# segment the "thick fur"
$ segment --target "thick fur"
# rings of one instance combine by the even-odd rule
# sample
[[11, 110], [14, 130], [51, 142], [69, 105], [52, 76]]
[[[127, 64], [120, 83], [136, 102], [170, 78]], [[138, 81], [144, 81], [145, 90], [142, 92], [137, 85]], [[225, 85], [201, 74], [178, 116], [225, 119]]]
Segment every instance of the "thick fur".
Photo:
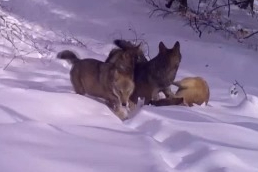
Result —
[[178, 40], [171, 49], [166, 47], [163, 42], [159, 42], [159, 51], [158, 55], [149, 61], [145, 63], [140, 63], [136, 65], [135, 74], [135, 88], [134, 92], [131, 97], [131, 102], [132, 100], [134, 107], [138, 101], [138, 97], [145, 98], [144, 104], [146, 105], [149, 104], [153, 97], [154, 97], [161, 91], [167, 88], [169, 92], [167, 96], [169, 97], [173, 95], [169, 87], [173, 82], [175, 78], [181, 60], [180, 45]]
[[183, 98], [183, 103], [180, 105], [190, 106], [190, 108], [194, 104], [200, 105], [204, 103], [207, 105], [209, 100], [210, 94], [209, 87], [207, 83], [203, 78], [199, 77], [188, 77], [178, 81], [176, 81], [172, 84], [178, 87], [178, 89], [176, 92], [175, 97], [173, 98], [169, 98], [161, 99], [157, 101], [150, 102], [150, 104], [157, 106], [164, 106], [173, 105], [176, 103], [175, 102], [174, 98], [178, 98]]
[[[116, 63], [121, 64], [121, 60], [122, 61], [124, 66], [127, 63], [125, 59], [124, 61], [123, 58], [121, 54], [123, 54], [124, 51], [130, 51], [131, 53], [131, 57], [133, 57], [134, 58], [137, 71], [135, 69], [135, 77], [137, 78], [139, 74], [140, 68], [145, 66], [143, 63], [147, 63], [148, 62], [148, 61], [144, 55], [144, 54], [140, 47], [141, 45], [142, 44], [136, 45], [138, 46], [132, 44], [130, 41], [120, 40], [122, 39], [117, 39], [113, 41], [115, 42], [114, 43], [118, 48], [114, 48], [110, 53], [108, 57], [105, 62], [110, 63]], [[165, 56], [170, 53], [168, 51], [172, 49], [167, 49], [163, 43], [161, 41], [160, 45], [160, 49], [159, 56]], [[164, 88], [161, 88], [160, 91], [164, 93], [166, 97], [171, 97], [173, 94], [169, 86]], [[152, 99], [158, 100], [158, 92], [155, 96], [155, 94], [152, 95]], [[181, 55], [179, 51], [178, 55], [179, 54], [181, 60]], [[178, 47], [174, 47], [179, 49], [179, 44], [178, 42]], [[148, 63], [148, 65], [145, 65], [147, 66], [152, 63]], [[163, 65], [160, 65], [160, 69], [162, 66]], [[155, 64], [151, 65], [154, 66], [155, 66]], [[172, 79], [173, 81], [173, 77], [171, 77]], [[148, 75], [148, 73], [145, 74]], [[164, 76], [159, 76], [162, 77]]]
[[[112, 49], [108, 56], [108, 57], [105, 61], [105, 62], [112, 63], [119, 63], [120, 60], [125, 51], [129, 53], [132, 58], [133, 56], [135, 63], [139, 63], [146, 62], [148, 61], [145, 56], [141, 48], [141, 43], [137, 45], [133, 45], [130, 41], [120, 40], [122, 39], [117, 39], [113, 41], [115, 42], [113, 43], [119, 48], [116, 48]], [[123, 60], [125, 63], [126, 61]]]
[[72, 64], [72, 68], [70, 72], [70, 79], [74, 89], [76, 93], [81, 95], [88, 94], [88, 95], [105, 99], [107, 104], [121, 120], [127, 119], [127, 116], [123, 110], [122, 106], [126, 106], [128, 104], [129, 98], [132, 93], [134, 89], [134, 84], [133, 79], [131, 73], [128, 74], [127, 72], [119, 69], [113, 64], [109, 63], [105, 63], [101, 61], [94, 59], [84, 59], [80, 60], [72, 51], [66, 50], [58, 53], [57, 58], [67, 60]]

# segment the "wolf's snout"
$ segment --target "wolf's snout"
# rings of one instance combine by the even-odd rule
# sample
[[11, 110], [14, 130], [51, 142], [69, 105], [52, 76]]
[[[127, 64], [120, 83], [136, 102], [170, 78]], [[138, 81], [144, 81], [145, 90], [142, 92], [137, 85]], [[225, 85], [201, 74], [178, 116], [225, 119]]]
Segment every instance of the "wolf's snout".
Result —
[[122, 106], [126, 107], [127, 105], [127, 103], [122, 103]]

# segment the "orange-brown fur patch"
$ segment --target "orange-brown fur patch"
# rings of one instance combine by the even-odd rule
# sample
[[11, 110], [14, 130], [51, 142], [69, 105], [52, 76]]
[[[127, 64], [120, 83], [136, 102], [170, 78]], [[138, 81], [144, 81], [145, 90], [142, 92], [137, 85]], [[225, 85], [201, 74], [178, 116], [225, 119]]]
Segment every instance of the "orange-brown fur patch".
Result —
[[200, 105], [204, 103], [207, 105], [209, 100], [210, 94], [209, 87], [207, 83], [203, 78], [199, 77], [187, 77], [179, 81], [174, 82], [173, 84], [177, 86], [178, 86], [178, 90], [176, 92], [175, 96], [178, 97], [183, 97], [184, 99], [184, 103], [189, 106], [193, 106], [193, 104], [197, 104]]

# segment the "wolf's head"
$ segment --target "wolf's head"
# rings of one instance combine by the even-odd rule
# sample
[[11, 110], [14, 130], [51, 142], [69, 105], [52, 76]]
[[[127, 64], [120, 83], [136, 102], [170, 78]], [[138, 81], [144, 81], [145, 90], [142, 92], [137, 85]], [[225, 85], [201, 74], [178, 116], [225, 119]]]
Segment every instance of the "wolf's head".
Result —
[[173, 48], [170, 49], [166, 47], [162, 41], [159, 44], [159, 56], [161, 56], [166, 59], [167, 59], [169, 63], [172, 68], [178, 68], [179, 65], [181, 61], [182, 55], [181, 57], [180, 48], [180, 43], [178, 41], [174, 44]]
[[163, 61], [161, 63], [164, 67], [163, 71], [165, 72], [167, 77], [169, 81], [170, 82], [174, 80], [182, 58], [180, 51], [180, 45], [178, 41], [174, 44], [173, 48], [170, 49], [165, 46], [163, 42], [160, 42], [159, 45], [159, 52], [158, 57], [159, 61]]
[[120, 102], [122, 106], [127, 106], [129, 101], [129, 99], [134, 90], [135, 85], [130, 75], [125, 74], [121, 72], [116, 69], [114, 72], [114, 79], [112, 85], [113, 93], [116, 95]]

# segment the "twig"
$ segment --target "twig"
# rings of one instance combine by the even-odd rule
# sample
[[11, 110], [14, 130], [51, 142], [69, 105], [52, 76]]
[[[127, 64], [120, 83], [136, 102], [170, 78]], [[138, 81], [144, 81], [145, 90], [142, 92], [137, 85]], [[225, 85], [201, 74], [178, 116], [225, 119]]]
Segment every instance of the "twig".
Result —
[[202, 34], [202, 31], [200, 29], [198, 23], [197, 25], [197, 21], [196, 17], [194, 18], [195, 26], [199, 34], [199, 38], [201, 38]]
[[[25, 56], [35, 52], [39, 53], [42, 57], [45, 57], [49, 55], [54, 51], [50, 48], [53, 43], [49, 38], [44, 38], [47, 36], [38, 32], [36, 34], [37, 37], [32, 36], [35, 35], [30, 33], [31, 29], [26, 27], [22, 21], [15, 18], [9, 17], [7, 14], [6, 16], [4, 10], [0, 3], [0, 39], [6, 40], [7, 42], [14, 51], [12, 59], [9, 61], [7, 65], [3, 68], [4, 70], [8, 68], [13, 61], [18, 57], [22, 59], [24, 63], [25, 62], [24, 57]], [[65, 36], [65, 41], [62, 41], [62, 36], [59, 36], [60, 40], [61, 41], [57, 43], [75, 44], [74, 45], [87, 48], [87, 45], [77, 38], [72, 36]], [[29, 50], [25, 50], [21, 48], [20, 44], [26, 45]], [[54, 32], [55, 35], [58, 36], [58, 34]]]
[[257, 31], [255, 32], [254, 32], [251, 34], [241, 39], [247, 39], [257, 34], [258, 34], [258, 31]]
[[225, 7], [229, 5], [237, 5], [241, 3], [242, 2], [235, 2], [237, 3], [231, 2], [233, 3], [229, 3], [221, 5], [218, 6], [209, 11], [209, 13], [211, 13], [216, 10], [220, 8]]
[[134, 42], [135, 46], [138, 42], [141, 43], [142, 43], [147, 46], [147, 54], [145, 53], [146, 56], [150, 59], [151, 59], [149, 54], [150, 50], [149, 52], [149, 46], [146, 40], [142, 38], [144, 35], [143, 33], [139, 34], [138, 34], [136, 30], [132, 24], [131, 25], [130, 23], [129, 28], [128, 30], [132, 32], [134, 36], [134, 39], [130, 40], [130, 41]]
[[199, 0], [198, 4], [197, 13], [198, 15], [199, 13], [201, 0]]
[[155, 2], [153, 1], [155, 0], [146, 0], [146, 3], [155, 8], [150, 12], [149, 16], [150, 18], [156, 13], [158, 12], [162, 13], [157, 16], [162, 16], [164, 18], [169, 15], [175, 13], [179, 12], [179, 10], [172, 11], [168, 9], [162, 7]]
[[243, 86], [236, 80], [235, 81], [234, 85], [236, 86], [237, 85], [241, 88], [245, 96], [246, 101], [248, 98]]
[[230, 0], [228, 0], [228, 18], [230, 15]]
[[14, 60], [18, 57], [16, 56], [14, 56], [7, 64], [3, 69], [4, 70], [6, 70], [13, 61]]

